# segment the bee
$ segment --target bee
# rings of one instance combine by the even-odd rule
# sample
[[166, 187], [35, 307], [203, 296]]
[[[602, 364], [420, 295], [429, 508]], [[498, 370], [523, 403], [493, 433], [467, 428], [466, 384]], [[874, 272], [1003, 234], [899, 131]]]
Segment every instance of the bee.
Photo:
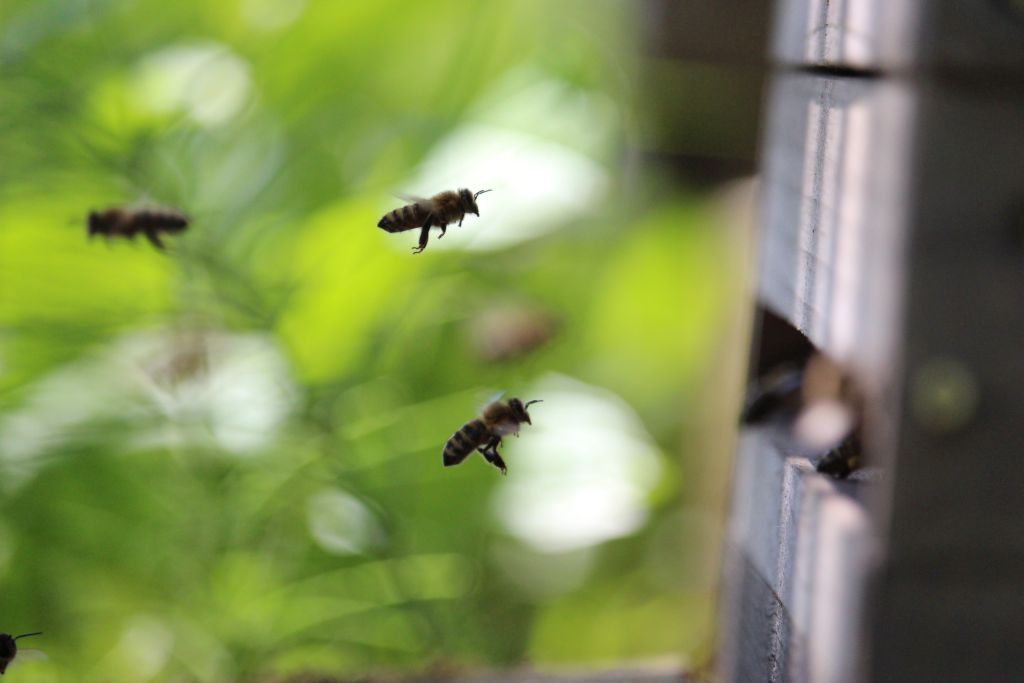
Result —
[[99, 212], [93, 211], [89, 213], [87, 218], [88, 234], [90, 238], [98, 234], [108, 237], [121, 237], [133, 240], [137, 234], [141, 233], [158, 249], [162, 251], [166, 248], [160, 237], [160, 233], [170, 234], [183, 232], [189, 226], [189, 218], [174, 209], [140, 209], [136, 210], [114, 207]]
[[553, 339], [558, 332], [559, 320], [545, 311], [531, 305], [510, 303], [491, 304], [474, 315], [466, 322], [465, 335], [469, 344], [481, 360], [491, 363], [506, 361], [523, 356], [542, 347]]
[[851, 375], [834, 361], [823, 354], [812, 354], [803, 364], [787, 364], [774, 369], [758, 380], [743, 411], [741, 421], [746, 424], [774, 422], [784, 424], [802, 448], [810, 452], [823, 454], [816, 464], [816, 471], [842, 479], [861, 467], [861, 441], [860, 437], [863, 407], [861, 392]]
[[830, 450], [816, 463], [815, 468], [817, 472], [829, 475], [838, 479], [846, 479], [851, 474], [862, 467], [861, 457], [862, 449], [859, 433], [855, 431], [849, 434], [836, 446]]
[[4, 633], [0, 633], [0, 675], [4, 674], [7, 668], [14, 659], [17, 653], [17, 648], [16, 641], [21, 638], [43, 634], [40, 632], [34, 632], [15, 636]]
[[438, 239], [444, 236], [448, 224], [458, 221], [460, 228], [466, 214], [471, 213], [480, 216], [476, 200], [479, 195], [492, 190], [484, 190], [474, 193], [467, 189], [463, 188], [456, 191], [446, 191], [436, 194], [432, 198], [407, 197], [412, 203], [391, 211], [383, 216], [378, 223], [378, 227], [390, 233], [400, 232], [420, 228], [419, 246], [413, 248], [413, 253], [421, 253], [427, 245], [430, 227], [435, 226], [442, 228]]
[[772, 369], [757, 379], [748, 392], [740, 418], [740, 423], [754, 425], [770, 421], [774, 418], [791, 421], [795, 418], [801, 407], [801, 393], [804, 368], [800, 365], [787, 363]]
[[532, 424], [527, 407], [541, 400], [534, 400], [524, 403], [516, 397], [506, 401], [500, 400], [493, 401], [484, 408], [480, 417], [465, 424], [448, 439], [443, 451], [443, 463], [445, 467], [456, 465], [460, 463], [475, 450], [479, 451], [485, 459], [499, 469], [503, 474], [507, 474], [507, 466], [497, 451], [502, 442], [502, 437], [509, 434], [518, 436], [519, 426], [522, 422]]

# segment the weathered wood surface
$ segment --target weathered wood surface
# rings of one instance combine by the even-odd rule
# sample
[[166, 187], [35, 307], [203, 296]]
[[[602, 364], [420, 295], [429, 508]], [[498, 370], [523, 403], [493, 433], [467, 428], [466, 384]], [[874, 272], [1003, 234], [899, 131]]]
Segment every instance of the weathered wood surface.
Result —
[[913, 0], [901, 0], [897, 2], [877, 2], [870, 0], [778, 0], [772, 55], [777, 62], [798, 65], [840, 65], [846, 68], [874, 70], [884, 65], [889, 68], [906, 65], [915, 59], [920, 3]]
[[895, 354], [901, 270], [909, 189], [908, 167], [912, 132], [912, 94], [901, 85], [860, 78], [820, 77], [803, 73], [781, 73], [774, 79], [765, 129], [765, 148], [762, 164], [762, 207], [758, 290], [761, 302], [799, 329], [819, 348], [839, 361], [872, 376], [887, 374]]
[[726, 541], [725, 578], [721, 610], [723, 629], [720, 645], [719, 677], [724, 681], [775, 681], [838, 682], [855, 680], [861, 664], [857, 650], [847, 646], [860, 638], [862, 587], [874, 557], [874, 541], [862, 502], [859, 482], [839, 482], [815, 473], [812, 466], [780, 433], [764, 428], [747, 430], [741, 439], [736, 465], [733, 511]]
[[771, 56], [777, 63], [796, 66], [833, 66], [844, 69], [893, 73], [936, 70], [1003, 72], [1024, 69], [1024, 7], [1019, 0], [778, 0]]
[[883, 481], [833, 485], [759, 430], [744, 430], [735, 470], [731, 525], [723, 575], [719, 672], [722, 681], [1024, 681], [1024, 461], [1018, 456], [1024, 445], [1024, 132], [1024, 3], [1014, 0], [779, 0], [772, 56], [776, 63], [763, 137], [759, 301], [853, 371], [867, 393], [866, 457], [884, 471]]

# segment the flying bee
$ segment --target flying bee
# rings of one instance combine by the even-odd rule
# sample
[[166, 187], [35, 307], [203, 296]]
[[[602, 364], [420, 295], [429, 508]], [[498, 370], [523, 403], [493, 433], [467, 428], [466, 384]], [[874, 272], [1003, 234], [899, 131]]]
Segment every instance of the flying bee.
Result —
[[466, 321], [465, 333], [468, 343], [482, 362], [494, 363], [510, 360], [526, 355], [544, 346], [557, 335], [560, 321], [548, 312], [533, 305], [508, 302], [487, 305]]
[[17, 648], [16, 641], [21, 638], [37, 635], [39, 635], [43, 632], [35, 632], [14, 636], [4, 633], [0, 633], [0, 675], [4, 674], [7, 668], [14, 659], [17, 653]]
[[501, 445], [503, 436], [510, 434], [518, 436], [519, 427], [522, 422], [533, 424], [527, 411], [528, 405], [542, 401], [534, 400], [524, 403], [517, 398], [512, 398], [506, 401], [500, 400], [493, 401], [484, 408], [480, 417], [465, 424], [448, 439], [443, 451], [443, 462], [446, 467], [459, 464], [475, 450], [479, 451], [486, 460], [498, 468], [503, 474], [508, 474], [506, 465], [496, 449]]
[[425, 248], [428, 241], [430, 228], [434, 226], [442, 228], [438, 239], [444, 236], [448, 224], [458, 221], [460, 227], [466, 214], [471, 213], [480, 216], [476, 199], [479, 195], [492, 190], [485, 190], [474, 193], [467, 189], [463, 188], [456, 191], [446, 191], [436, 194], [432, 198], [404, 197], [414, 202], [385, 214], [378, 223], [378, 227], [390, 233], [400, 232], [420, 228], [419, 246], [413, 248], [413, 253], [421, 253]]
[[174, 209], [130, 209], [114, 207], [99, 212], [93, 211], [89, 213], [87, 218], [88, 234], [90, 238], [98, 234], [108, 238], [117, 237], [133, 240], [137, 234], [141, 233], [158, 249], [162, 251], [166, 248], [160, 237], [160, 233], [174, 234], [182, 232], [189, 226], [189, 218]]

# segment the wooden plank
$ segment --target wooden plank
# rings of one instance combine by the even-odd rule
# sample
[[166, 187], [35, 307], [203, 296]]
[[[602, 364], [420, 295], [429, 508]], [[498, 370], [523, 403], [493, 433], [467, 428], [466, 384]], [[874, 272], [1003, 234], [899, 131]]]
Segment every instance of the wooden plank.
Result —
[[907, 172], [911, 142], [912, 98], [905, 86], [859, 78], [824, 77], [794, 72], [776, 77], [766, 125], [763, 161], [761, 239], [758, 290], [763, 303], [806, 335], [817, 347], [856, 371], [868, 383], [889, 376], [895, 352], [901, 268], [906, 222]]
[[915, 60], [921, 7], [919, 0], [901, 0], [897, 2], [880, 2], [873, 0], [779, 0], [776, 7], [776, 19], [771, 50], [774, 60], [783, 64], [821, 66], [834, 65], [863, 70], [877, 70], [883, 68], [904, 68]]
[[1024, 68], [1024, 9], [1018, 0], [901, 0], [897, 2], [872, 0], [779, 0], [772, 46], [773, 59], [780, 63], [797, 66], [833, 67], [873, 72], [930, 71], [1021, 72]]
[[[807, 473], [802, 479], [799, 525], [795, 532], [793, 553], [795, 557], [789, 602], [794, 632], [803, 646], [794, 659], [793, 670], [799, 673], [790, 679], [818, 683], [851, 683], [860, 680], [865, 667], [863, 659], [865, 607], [868, 601], [869, 575], [876, 569], [879, 539], [862, 498], [875, 486], [865, 481], [839, 482], [823, 476]], [[802, 470], [808, 468], [807, 463], [799, 463]]]
[[721, 604], [718, 681], [772, 681], [844, 683], [856, 680], [866, 580], [876, 541], [871, 523], [859, 499], [866, 482], [838, 482], [816, 473], [807, 458], [791, 455], [796, 449], [771, 428], [744, 429], [739, 446], [729, 528], [726, 543]]
[[784, 495], [783, 482], [786, 478], [785, 458], [772, 444], [766, 430], [745, 430], [740, 437], [735, 465], [730, 520], [725, 544], [719, 627], [718, 679], [724, 682], [752, 680], [781, 680], [789, 653], [791, 637], [790, 620], [784, 601], [787, 591], [788, 563], [782, 560], [789, 545], [791, 498]]

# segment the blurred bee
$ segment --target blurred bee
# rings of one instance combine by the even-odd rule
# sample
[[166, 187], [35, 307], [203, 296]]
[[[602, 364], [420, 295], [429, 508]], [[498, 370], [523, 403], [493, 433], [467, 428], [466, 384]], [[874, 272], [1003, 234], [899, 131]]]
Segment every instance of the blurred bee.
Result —
[[466, 214], [470, 213], [480, 216], [476, 199], [479, 195], [492, 190], [485, 190], [474, 193], [464, 188], [457, 191], [446, 191], [439, 193], [428, 199], [413, 196], [403, 197], [414, 202], [385, 214], [378, 223], [378, 227], [390, 233], [400, 232], [420, 228], [419, 246], [413, 248], [413, 253], [421, 253], [427, 245], [430, 227], [435, 226], [442, 228], [439, 239], [445, 235], [447, 225], [456, 221], [460, 227]]
[[748, 391], [740, 419], [741, 424], [760, 424], [776, 419], [788, 421], [794, 420], [801, 407], [801, 392], [804, 368], [800, 365], [787, 363], [772, 369], [758, 378]]
[[851, 474], [862, 467], [861, 456], [861, 445], [858, 432], [854, 431], [849, 434], [836, 446], [830, 450], [816, 463], [815, 468], [817, 472], [829, 475], [838, 479], [846, 479]]
[[506, 465], [496, 449], [501, 445], [503, 436], [510, 434], [518, 436], [519, 426], [522, 422], [533, 424], [527, 411], [528, 405], [542, 401], [534, 400], [524, 403], [517, 398], [512, 398], [506, 401], [500, 400], [493, 401], [484, 408], [480, 417], [465, 424], [448, 439], [443, 452], [443, 462], [446, 467], [459, 464], [475, 450], [479, 451], [486, 460], [498, 468], [504, 474], [508, 474]]
[[14, 636], [4, 633], [0, 633], [0, 675], [4, 674], [7, 668], [15, 658], [17, 651], [16, 641], [21, 638], [37, 635], [39, 635], [43, 632], [35, 632]]
[[816, 471], [844, 479], [861, 466], [860, 430], [863, 408], [861, 394], [852, 377], [834, 361], [821, 353], [812, 354], [803, 365], [789, 364], [776, 368], [760, 378], [750, 394], [741, 419], [746, 425], [777, 421], [785, 424], [801, 447], [812, 453], [825, 453], [816, 464]]
[[90, 238], [98, 234], [107, 237], [121, 237], [133, 240], [137, 234], [141, 233], [157, 248], [162, 251], [166, 248], [160, 237], [160, 233], [170, 234], [183, 232], [189, 226], [189, 218], [174, 209], [128, 209], [115, 207], [99, 212], [94, 211], [87, 214], [88, 234]]
[[542, 347], [553, 339], [558, 331], [559, 321], [553, 316], [535, 306], [524, 304], [498, 302], [489, 304], [466, 321], [465, 334], [469, 345], [480, 360], [491, 363], [506, 361], [524, 356]]

